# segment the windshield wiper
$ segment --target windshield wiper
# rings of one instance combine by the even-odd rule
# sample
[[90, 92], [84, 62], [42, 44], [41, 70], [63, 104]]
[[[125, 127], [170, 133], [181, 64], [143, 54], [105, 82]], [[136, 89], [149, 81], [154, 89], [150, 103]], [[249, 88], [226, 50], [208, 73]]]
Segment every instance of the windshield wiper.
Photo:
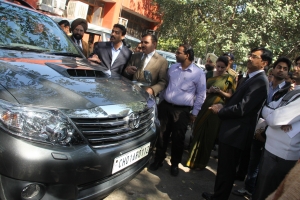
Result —
[[58, 55], [68, 56], [77, 57], [83, 57], [79, 54], [78, 54], [67, 52], [44, 52], [45, 54]]

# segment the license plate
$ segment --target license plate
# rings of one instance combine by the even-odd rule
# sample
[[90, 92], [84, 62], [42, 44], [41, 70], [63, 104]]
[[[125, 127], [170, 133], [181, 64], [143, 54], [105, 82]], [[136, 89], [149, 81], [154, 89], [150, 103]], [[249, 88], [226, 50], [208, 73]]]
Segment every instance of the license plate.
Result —
[[131, 165], [141, 159], [147, 156], [149, 152], [150, 147], [150, 143], [148, 143], [131, 151], [114, 159], [113, 169], [112, 170], [112, 174], [113, 174]]

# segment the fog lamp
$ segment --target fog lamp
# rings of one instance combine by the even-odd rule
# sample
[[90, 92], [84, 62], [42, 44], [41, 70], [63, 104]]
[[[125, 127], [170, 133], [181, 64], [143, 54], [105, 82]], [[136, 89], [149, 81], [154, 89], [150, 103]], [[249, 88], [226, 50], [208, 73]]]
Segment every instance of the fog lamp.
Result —
[[41, 199], [44, 195], [45, 193], [45, 189], [44, 185], [38, 184], [30, 184], [23, 188], [22, 193], [21, 191], [21, 196], [22, 200], [37, 200]]

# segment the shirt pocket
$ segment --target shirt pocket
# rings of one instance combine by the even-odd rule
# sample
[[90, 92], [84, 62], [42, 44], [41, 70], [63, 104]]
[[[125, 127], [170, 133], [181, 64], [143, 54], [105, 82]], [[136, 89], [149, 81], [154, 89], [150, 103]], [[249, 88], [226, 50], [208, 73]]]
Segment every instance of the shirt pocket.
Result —
[[182, 91], [186, 92], [190, 92], [194, 90], [194, 86], [193, 82], [188, 82], [190, 83], [184, 83], [180, 88]]

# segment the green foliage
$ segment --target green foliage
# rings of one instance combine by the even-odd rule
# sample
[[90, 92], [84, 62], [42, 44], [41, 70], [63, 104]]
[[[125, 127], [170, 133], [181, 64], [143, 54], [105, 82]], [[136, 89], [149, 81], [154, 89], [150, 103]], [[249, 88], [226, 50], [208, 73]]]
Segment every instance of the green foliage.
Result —
[[213, 52], [217, 55], [221, 55], [224, 51], [230, 51], [234, 53], [236, 58], [236, 62], [240, 64], [246, 61], [249, 50], [255, 47], [264, 46], [273, 51], [275, 58], [281, 56], [286, 56], [292, 59], [300, 55], [300, 39], [299, 35], [300, 29], [300, 0], [153, 0], [158, 4], [160, 8], [158, 12], [163, 15], [163, 22], [159, 29], [160, 33], [159, 48], [169, 51], [174, 51], [180, 43], [187, 43], [193, 46], [195, 51], [195, 55], [202, 58], [209, 52]]

